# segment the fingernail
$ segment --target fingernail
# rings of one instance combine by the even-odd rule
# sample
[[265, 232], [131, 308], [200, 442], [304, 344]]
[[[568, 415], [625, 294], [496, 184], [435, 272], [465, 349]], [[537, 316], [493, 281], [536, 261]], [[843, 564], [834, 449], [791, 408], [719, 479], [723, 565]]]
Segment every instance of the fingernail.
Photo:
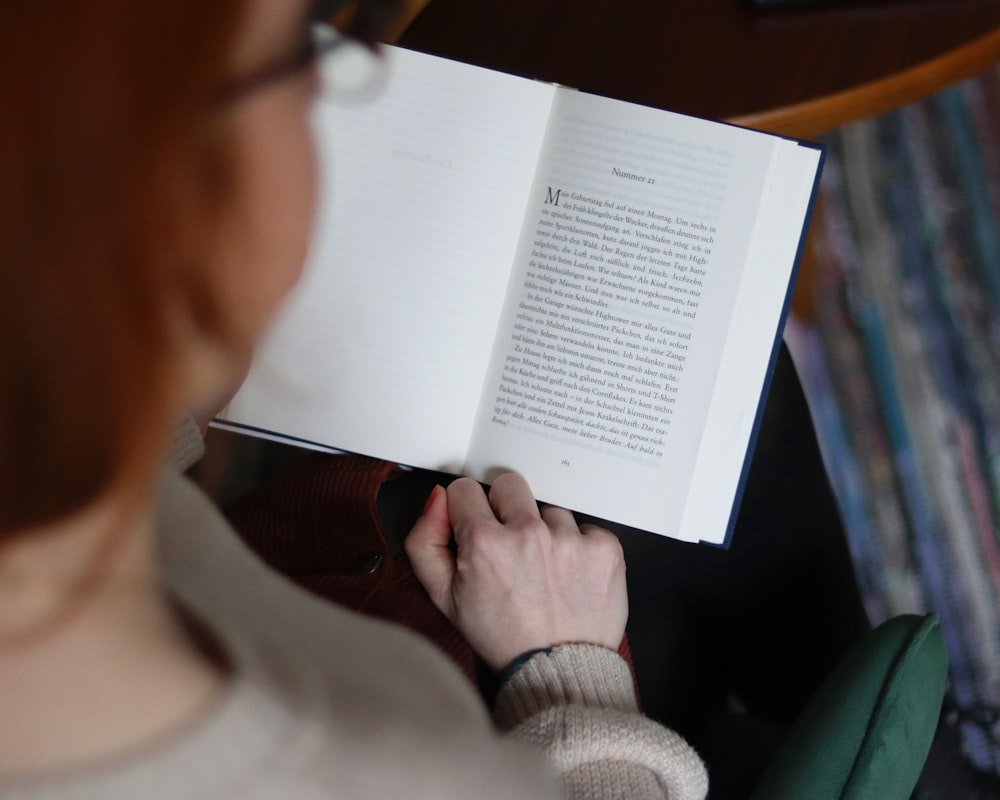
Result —
[[443, 487], [437, 484], [432, 490], [426, 501], [422, 511], [421, 516], [427, 513], [427, 512], [434, 502], [441, 491], [443, 491]]

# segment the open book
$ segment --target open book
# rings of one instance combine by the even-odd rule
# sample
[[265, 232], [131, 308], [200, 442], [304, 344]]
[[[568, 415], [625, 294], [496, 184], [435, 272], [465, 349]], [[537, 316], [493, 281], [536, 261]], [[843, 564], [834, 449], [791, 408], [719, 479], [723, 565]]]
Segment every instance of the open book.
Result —
[[319, 108], [316, 121], [324, 174], [317, 233], [304, 278], [261, 349], [245, 384], [216, 424], [309, 445], [334, 448], [489, 481], [503, 470], [524, 474], [540, 500], [681, 540], [724, 543], [731, 530], [824, 154], [813, 145], [587, 94], [405, 50], [392, 49], [389, 86], [368, 106]]

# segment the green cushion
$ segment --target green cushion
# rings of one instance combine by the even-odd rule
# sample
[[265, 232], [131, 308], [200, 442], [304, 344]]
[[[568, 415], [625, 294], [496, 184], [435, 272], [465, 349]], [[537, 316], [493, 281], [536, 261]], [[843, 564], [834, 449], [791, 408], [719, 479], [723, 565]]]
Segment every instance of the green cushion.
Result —
[[925, 762], [940, 715], [949, 663], [937, 615], [926, 616], [904, 615], [889, 620], [860, 642], [829, 676], [791, 728], [752, 796], [753, 800], [844, 800], [909, 798]]

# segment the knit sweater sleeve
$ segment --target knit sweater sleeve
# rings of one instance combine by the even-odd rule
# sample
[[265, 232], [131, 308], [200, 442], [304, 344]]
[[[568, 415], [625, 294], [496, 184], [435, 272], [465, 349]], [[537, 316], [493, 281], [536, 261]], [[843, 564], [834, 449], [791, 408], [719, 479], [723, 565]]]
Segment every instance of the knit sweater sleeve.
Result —
[[594, 645], [565, 645], [533, 655], [500, 689], [495, 710], [497, 721], [511, 736], [545, 753], [560, 775], [565, 797], [643, 800], [647, 798], [667, 798], [671, 800], [702, 800], [707, 792], [707, 772], [696, 752], [676, 733], [643, 716], [638, 709], [631, 673], [625, 661], [616, 652]]

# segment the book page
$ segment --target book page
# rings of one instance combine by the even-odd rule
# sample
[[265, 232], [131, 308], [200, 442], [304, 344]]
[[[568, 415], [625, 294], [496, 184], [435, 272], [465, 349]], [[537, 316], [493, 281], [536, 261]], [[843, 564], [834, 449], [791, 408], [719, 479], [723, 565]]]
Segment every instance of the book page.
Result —
[[[486, 385], [468, 472], [485, 480], [509, 468], [525, 474], [540, 499], [679, 539], [722, 541], [716, 520], [685, 520], [686, 505], [735, 312], [743, 284], [768, 265], [747, 256], [758, 237], [759, 204], [765, 196], [777, 143], [775, 137], [565, 90], [556, 99], [546, 149], [529, 204], [529, 212]], [[779, 306], [739, 327], [739, 347], [762, 363], [757, 384], [716, 415], [750, 416], [749, 438], [809, 196], [795, 195], [798, 218], [768, 218], [768, 224], [794, 231], [792, 249], [779, 247], [780, 268]], [[732, 447], [745, 454], [746, 441]]]
[[392, 77], [375, 102], [352, 108], [320, 102], [316, 118], [323, 187], [315, 241], [300, 285], [258, 355], [246, 383], [221, 419], [412, 465], [457, 471], [464, 460], [552, 97], [553, 87], [405, 50], [388, 49]]

